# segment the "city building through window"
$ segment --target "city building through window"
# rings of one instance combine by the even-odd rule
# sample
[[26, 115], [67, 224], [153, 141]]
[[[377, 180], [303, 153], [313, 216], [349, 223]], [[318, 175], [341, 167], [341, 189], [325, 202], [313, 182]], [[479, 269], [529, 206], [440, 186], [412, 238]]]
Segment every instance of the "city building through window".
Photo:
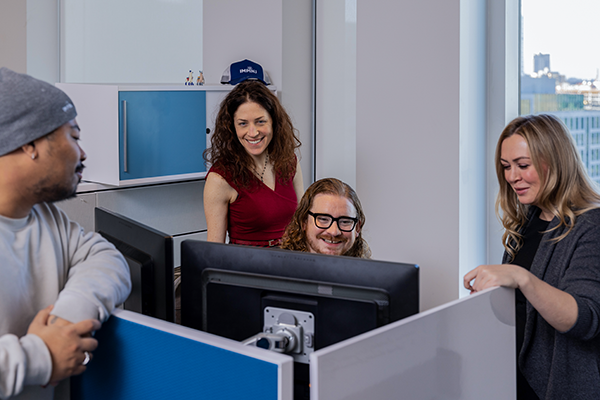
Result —
[[547, 113], [555, 115], [565, 123], [573, 136], [589, 175], [596, 183], [600, 183], [600, 52], [593, 50], [593, 46], [600, 38], [600, 31], [596, 28], [600, 15], [600, 3], [596, 0], [574, 0], [567, 2], [563, 0], [521, 0], [520, 115]]

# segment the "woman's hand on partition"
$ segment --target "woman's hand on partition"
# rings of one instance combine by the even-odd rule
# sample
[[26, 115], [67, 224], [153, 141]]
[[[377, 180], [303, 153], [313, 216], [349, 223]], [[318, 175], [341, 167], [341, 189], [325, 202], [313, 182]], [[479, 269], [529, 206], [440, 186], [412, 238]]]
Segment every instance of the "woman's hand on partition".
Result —
[[464, 286], [473, 293], [492, 287], [501, 286], [520, 289], [530, 303], [550, 325], [560, 332], [565, 332], [572, 328], [578, 318], [578, 306], [574, 297], [568, 293], [558, 289], [541, 280], [525, 269], [516, 265], [505, 264], [501, 265], [482, 265], [467, 273], [464, 278]]
[[474, 293], [492, 287], [502, 286], [512, 288], [519, 288], [529, 272], [520, 266], [509, 264], [502, 264], [500, 265], [481, 265], [469, 272], [464, 277], [464, 287]]

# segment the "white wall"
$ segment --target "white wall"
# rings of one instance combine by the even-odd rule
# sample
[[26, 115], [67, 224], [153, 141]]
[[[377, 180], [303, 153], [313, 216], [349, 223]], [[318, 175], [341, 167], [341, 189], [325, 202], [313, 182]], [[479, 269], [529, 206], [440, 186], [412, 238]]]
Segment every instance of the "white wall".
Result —
[[231, 0], [204, 0], [203, 17], [203, 39], [205, 79], [208, 84], [218, 84], [223, 72], [230, 64], [247, 58], [258, 63], [267, 71], [278, 90], [282, 90], [282, 0], [267, 0], [253, 1]]
[[[315, 126], [315, 159], [316, 179], [335, 177], [356, 188], [357, 131], [356, 126], [357, 105], [357, 0], [316, 0], [316, 89]], [[374, 76], [358, 78], [374, 83]]]
[[0, 3], [0, 65], [24, 74], [27, 67], [27, 56], [26, 13], [27, 11], [26, 2], [22, 0], [2, 0]]
[[314, 147], [313, 136], [314, 132], [313, 113], [313, 93], [314, 85], [313, 62], [313, 0], [283, 0], [282, 84], [280, 94], [280, 100], [291, 118], [294, 126], [298, 131], [299, 137], [302, 144], [300, 149], [301, 157], [300, 163], [303, 174], [305, 189], [313, 182], [313, 162]]
[[376, 259], [417, 263], [421, 268], [421, 309], [425, 310], [458, 298], [459, 227], [460, 84], [460, 18], [459, 1], [438, 0], [415, 2], [391, 2], [384, 0], [372, 0], [358, 3], [357, 32], [357, 189], [367, 216], [366, 233]]
[[78, 83], [133, 83], [184, 84], [191, 69], [194, 81], [202, 68], [202, 0], [180, 0], [174, 1], [152, 0], [61, 0], [61, 82]]
[[59, 21], [58, 17], [59, 13], [59, 0], [27, 0], [27, 44], [26, 48], [27, 58], [27, 73], [37, 78], [53, 84], [59, 80]]
[[0, 66], [4, 66], [21, 73], [27, 73], [51, 83], [57, 82], [58, 76], [58, 0], [0, 0]]

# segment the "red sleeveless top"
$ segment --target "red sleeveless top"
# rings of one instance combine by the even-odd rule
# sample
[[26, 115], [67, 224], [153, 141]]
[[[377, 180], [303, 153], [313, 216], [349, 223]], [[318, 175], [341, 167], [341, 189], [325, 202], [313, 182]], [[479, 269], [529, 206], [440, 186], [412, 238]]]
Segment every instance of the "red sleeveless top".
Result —
[[[234, 184], [227, 173], [213, 165], [207, 173], [215, 172], [225, 179], [230, 186], [238, 193], [237, 199], [229, 205], [228, 220], [228, 230], [230, 241], [265, 241], [264, 246], [268, 246], [267, 242], [281, 239], [285, 229], [289, 223], [297, 207], [297, 196], [293, 186], [293, 176], [283, 185], [276, 179], [275, 190], [272, 190], [261, 181], [249, 188], [244, 188]], [[251, 244], [261, 246], [260, 242]]]

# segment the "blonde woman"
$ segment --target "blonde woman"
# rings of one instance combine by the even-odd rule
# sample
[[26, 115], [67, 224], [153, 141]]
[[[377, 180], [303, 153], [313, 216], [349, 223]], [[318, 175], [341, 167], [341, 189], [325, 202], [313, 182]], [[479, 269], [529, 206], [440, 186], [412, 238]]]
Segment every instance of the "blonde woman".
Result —
[[588, 178], [568, 130], [556, 117], [549, 115], [533, 115], [517, 118], [509, 123], [500, 136], [496, 149], [495, 162], [500, 188], [496, 203], [496, 209], [505, 229], [503, 240], [505, 251], [502, 265], [481, 265], [464, 276], [464, 286], [474, 292], [495, 286], [516, 288], [517, 374], [517, 399], [600, 399], [600, 208], [600, 196]]

